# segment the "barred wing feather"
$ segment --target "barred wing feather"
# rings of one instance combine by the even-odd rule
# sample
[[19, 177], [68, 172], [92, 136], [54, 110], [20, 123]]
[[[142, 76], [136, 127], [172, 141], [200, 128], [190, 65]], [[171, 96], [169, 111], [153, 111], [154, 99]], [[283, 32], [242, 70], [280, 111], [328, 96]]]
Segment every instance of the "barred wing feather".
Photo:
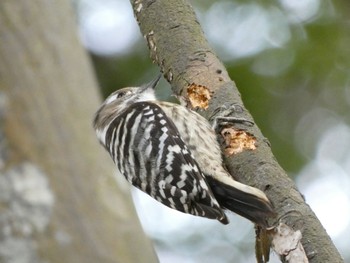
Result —
[[124, 175], [126, 179], [136, 187], [145, 192], [163, 204], [167, 206], [182, 212], [213, 219], [217, 219], [223, 223], [228, 223], [226, 216], [211, 191], [198, 165], [190, 151], [181, 138], [179, 132], [174, 124], [166, 115], [161, 108], [152, 102], [147, 101], [145, 102], [138, 102], [127, 108], [112, 121], [106, 131], [105, 147], [110, 153], [120, 173]]

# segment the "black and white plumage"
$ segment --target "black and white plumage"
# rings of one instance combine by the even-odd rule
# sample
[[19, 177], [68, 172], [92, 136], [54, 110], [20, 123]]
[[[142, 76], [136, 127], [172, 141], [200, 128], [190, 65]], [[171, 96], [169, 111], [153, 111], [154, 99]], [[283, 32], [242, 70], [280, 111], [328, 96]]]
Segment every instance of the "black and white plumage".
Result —
[[220, 149], [214, 132], [207, 120], [198, 114], [180, 105], [167, 102], [157, 101], [154, 92], [154, 88], [158, 82], [160, 77], [152, 82], [139, 88], [125, 88], [112, 93], [105, 101], [95, 115], [94, 126], [98, 139], [110, 154], [116, 165], [119, 172], [132, 184], [158, 201], [167, 206], [182, 212], [217, 220], [224, 224], [229, 223], [223, 209], [227, 209], [237, 213], [258, 224], [265, 225], [265, 218], [272, 214], [272, 206], [263, 192], [255, 188], [240, 183], [234, 180], [223, 167]]

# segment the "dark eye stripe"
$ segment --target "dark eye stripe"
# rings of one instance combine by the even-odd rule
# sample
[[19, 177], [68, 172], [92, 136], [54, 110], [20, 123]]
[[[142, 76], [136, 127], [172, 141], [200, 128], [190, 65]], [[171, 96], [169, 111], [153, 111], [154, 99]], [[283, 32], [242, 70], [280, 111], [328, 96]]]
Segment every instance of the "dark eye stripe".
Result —
[[117, 98], [120, 98], [126, 95], [126, 92], [121, 92], [117, 94]]

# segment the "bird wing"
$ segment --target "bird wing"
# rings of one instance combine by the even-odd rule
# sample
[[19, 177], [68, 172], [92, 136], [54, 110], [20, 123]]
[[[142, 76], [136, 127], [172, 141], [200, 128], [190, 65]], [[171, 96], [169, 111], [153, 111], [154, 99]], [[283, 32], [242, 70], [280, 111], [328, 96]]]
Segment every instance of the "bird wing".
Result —
[[105, 147], [110, 153], [120, 173], [124, 175], [126, 179], [136, 187], [145, 192], [161, 203], [167, 206], [182, 212], [200, 216], [219, 220], [223, 223], [228, 223], [226, 216], [216, 200], [203, 175], [199, 166], [188, 148], [182, 139], [175, 125], [158, 105], [148, 101], [134, 103], [110, 123], [106, 133]]

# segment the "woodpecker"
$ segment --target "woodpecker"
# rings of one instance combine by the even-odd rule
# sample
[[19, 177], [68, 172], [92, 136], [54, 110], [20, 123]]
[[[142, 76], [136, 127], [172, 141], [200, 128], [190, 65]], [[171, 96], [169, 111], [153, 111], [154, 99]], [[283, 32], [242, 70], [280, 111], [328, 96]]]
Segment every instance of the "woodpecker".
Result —
[[95, 114], [93, 125], [99, 141], [109, 153], [117, 168], [118, 173], [125, 177], [130, 183], [164, 205], [182, 212], [211, 219], [215, 219], [224, 224], [229, 223], [224, 210], [230, 210], [261, 226], [266, 226], [266, 218], [273, 214], [273, 209], [269, 200], [263, 192], [256, 188], [241, 183], [233, 179], [224, 167], [220, 148], [214, 131], [207, 120], [197, 113], [178, 104], [157, 100], [154, 90], [161, 76], [161, 75], [149, 83], [140, 87], [130, 87], [121, 89], [114, 92], [107, 98]]

